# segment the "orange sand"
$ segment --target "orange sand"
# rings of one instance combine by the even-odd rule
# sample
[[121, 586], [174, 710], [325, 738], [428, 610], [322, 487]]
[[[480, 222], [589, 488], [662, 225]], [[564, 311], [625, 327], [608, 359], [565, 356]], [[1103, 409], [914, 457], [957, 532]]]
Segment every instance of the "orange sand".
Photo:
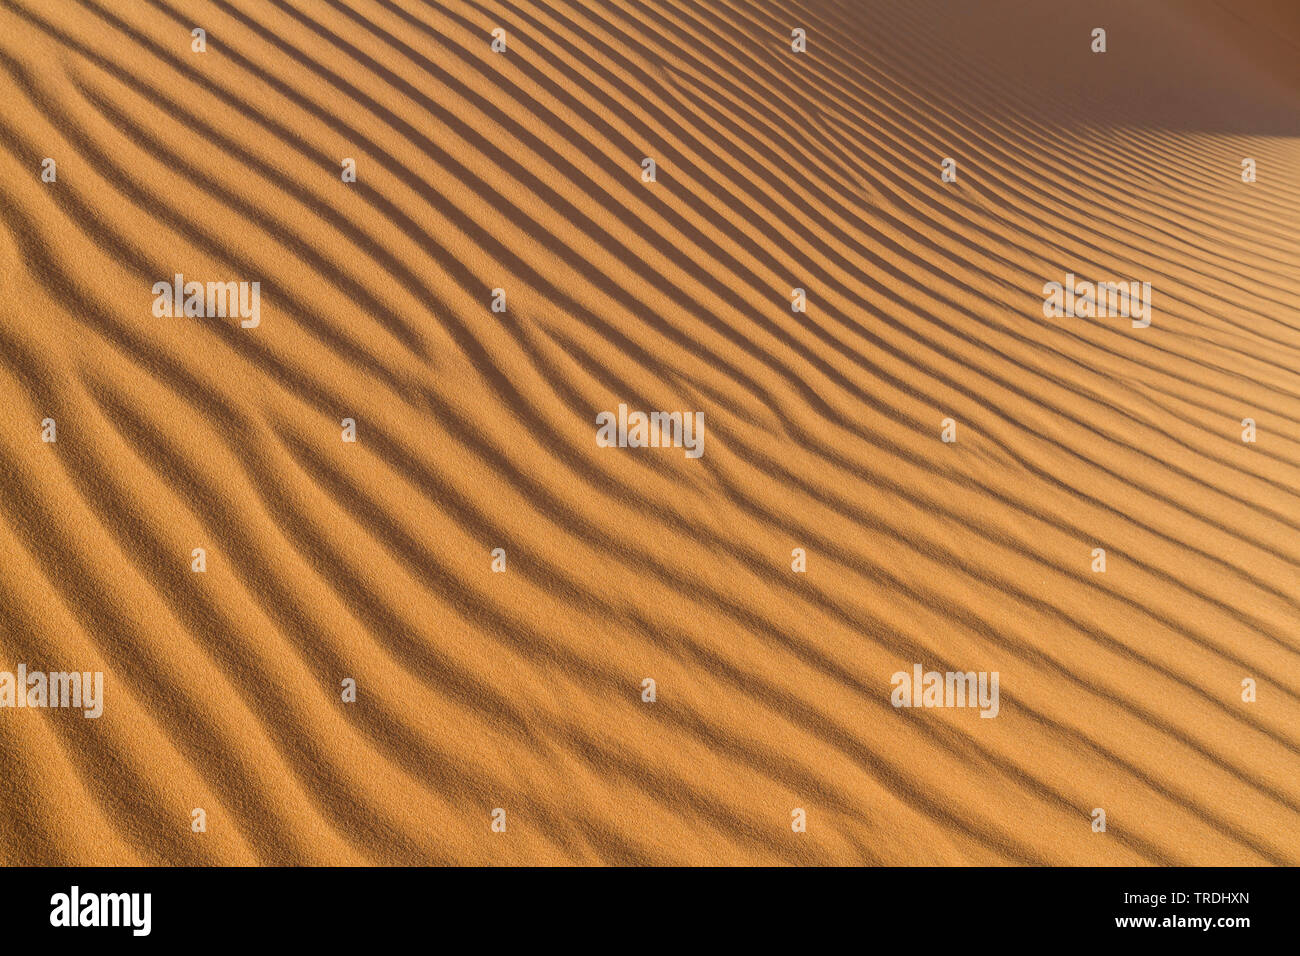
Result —
[[[7, 864], [498, 863], [1300, 864], [1300, 13], [1292, 2], [793, 0], [468, 0], [0, 0], [0, 667], [104, 672], [103, 717], [56, 709], [0, 709], [0, 860]], [[705, 454], [596, 447], [594, 416], [618, 406], [705, 413]], [[1000, 672], [1001, 713], [891, 707], [891, 674], [925, 668]], [[1043, 284], [1065, 277], [1151, 281], [1154, 320], [1042, 317]], [[152, 315], [153, 282], [260, 280], [262, 321]], [[1095, 26], [1109, 32], [1104, 56], [1088, 49]], [[807, 30], [808, 52], [791, 52], [792, 28]], [[1257, 160], [1258, 182], [1241, 182], [1242, 158]]]

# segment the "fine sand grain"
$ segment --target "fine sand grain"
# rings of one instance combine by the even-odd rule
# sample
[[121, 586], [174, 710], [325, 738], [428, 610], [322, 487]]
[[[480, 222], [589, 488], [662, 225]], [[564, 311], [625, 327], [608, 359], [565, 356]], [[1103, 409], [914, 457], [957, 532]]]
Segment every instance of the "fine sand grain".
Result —
[[[0, 0], [0, 670], [104, 672], [105, 712], [0, 708], [0, 862], [53, 864], [464, 863], [1300, 864], [1300, 10], [1293, 2], [918, 0]], [[1043, 317], [1044, 284], [1067, 277], [1151, 283], [1151, 326], [1120, 317]], [[629, 409], [704, 412], [704, 451], [597, 447], [596, 415]], [[924, 669], [999, 673], [1000, 710], [892, 707], [891, 675]], [[154, 282], [259, 281], [261, 319], [154, 315]], [[1107, 52], [1089, 50], [1094, 26], [1107, 29]]]

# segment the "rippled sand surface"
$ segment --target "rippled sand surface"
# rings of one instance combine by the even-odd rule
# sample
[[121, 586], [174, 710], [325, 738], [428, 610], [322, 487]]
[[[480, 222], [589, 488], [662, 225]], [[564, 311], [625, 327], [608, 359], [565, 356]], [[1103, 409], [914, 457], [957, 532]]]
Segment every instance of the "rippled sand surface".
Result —
[[[1291, 2], [591, 0], [429, 3], [401, 0], [0, 0], [0, 670], [103, 672], [104, 712], [0, 707], [0, 860], [8, 864], [705, 864], [1300, 864], [1300, 13]], [[1120, 317], [1044, 317], [1044, 285], [1067, 277], [1151, 283], [1149, 328]], [[596, 418], [618, 409], [703, 412], [704, 451], [598, 446]], [[999, 709], [892, 707], [892, 674], [935, 670], [1000, 674]], [[155, 315], [155, 282], [260, 282], [260, 318]]]

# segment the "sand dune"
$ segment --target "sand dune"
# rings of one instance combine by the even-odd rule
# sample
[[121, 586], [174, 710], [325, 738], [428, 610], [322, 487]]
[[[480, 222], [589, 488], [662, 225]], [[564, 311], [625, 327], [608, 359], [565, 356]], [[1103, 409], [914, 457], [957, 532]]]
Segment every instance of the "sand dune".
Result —
[[[562, 863], [1300, 864], [1300, 12], [1281, 0], [1152, 2], [592, 0], [423, 3], [416, 0], [0, 0], [0, 670], [103, 672], [102, 717], [67, 708], [0, 708], [0, 859], [9, 864]], [[627, 409], [704, 413], [703, 451], [599, 446], [597, 415]], [[969, 708], [894, 707], [892, 674], [925, 670], [1000, 674], [997, 718]], [[1044, 317], [1045, 283], [1150, 282], [1149, 327], [1120, 316]], [[259, 316], [155, 315], [155, 282], [259, 282]]]

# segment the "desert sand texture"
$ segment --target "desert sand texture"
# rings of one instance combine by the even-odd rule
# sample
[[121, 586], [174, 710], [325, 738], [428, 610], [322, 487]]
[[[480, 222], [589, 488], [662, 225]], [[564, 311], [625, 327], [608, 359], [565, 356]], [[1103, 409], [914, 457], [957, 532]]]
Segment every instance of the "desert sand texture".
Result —
[[[7, 864], [1300, 864], [1300, 9], [1293, 2], [918, 0], [0, 0], [0, 671], [103, 673], [102, 716], [51, 706], [0, 706], [0, 860]], [[894, 707], [892, 674], [925, 671], [999, 674], [997, 717], [971, 707]], [[702, 448], [601, 446], [597, 416], [619, 409], [703, 414]], [[1045, 315], [1046, 284], [1149, 282], [1148, 326], [1121, 315]], [[160, 313], [156, 283], [259, 283], [258, 316]]]

